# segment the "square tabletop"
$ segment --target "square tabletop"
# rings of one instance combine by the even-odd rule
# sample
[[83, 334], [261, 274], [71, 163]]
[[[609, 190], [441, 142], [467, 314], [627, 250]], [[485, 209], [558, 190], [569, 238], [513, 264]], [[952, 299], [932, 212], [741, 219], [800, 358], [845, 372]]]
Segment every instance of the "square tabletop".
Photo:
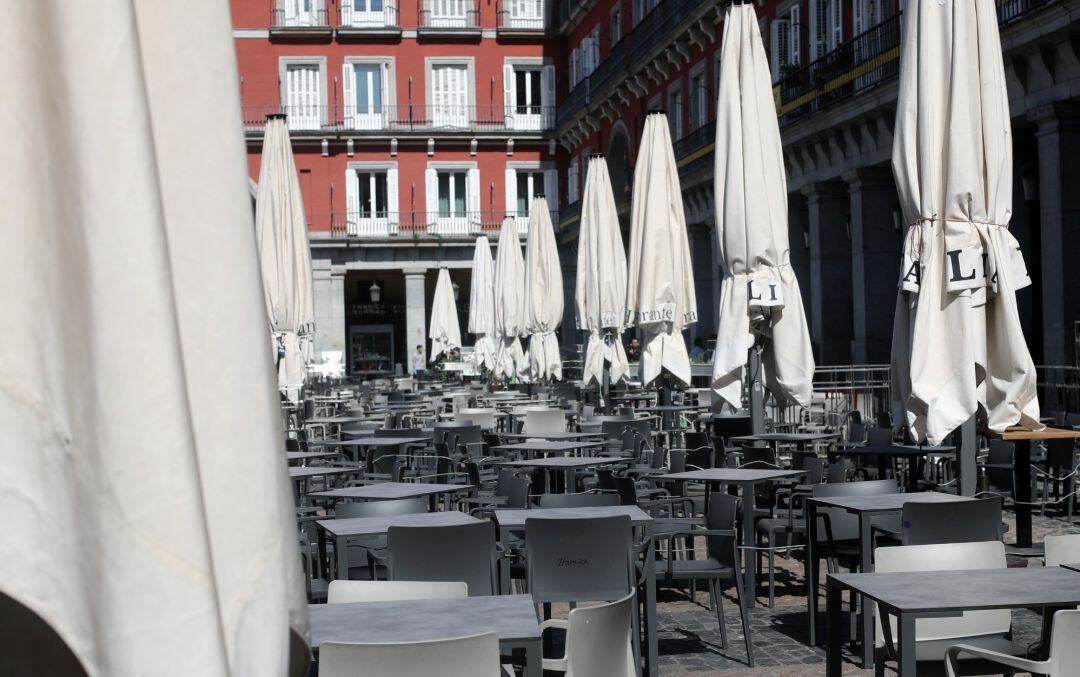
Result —
[[793, 470], [771, 469], [713, 468], [654, 476], [654, 480], [712, 482], [728, 482], [733, 483], [746, 482], [750, 483], [792, 478], [806, 474], [804, 470]]
[[381, 482], [373, 484], [309, 493], [309, 498], [380, 500], [392, 500], [434, 495], [462, 490], [469, 490], [476, 487], [472, 485], [420, 483], [402, 482]]
[[527, 433], [499, 433], [498, 436], [507, 439], [519, 439], [523, 440], [536, 439], [551, 441], [568, 441], [588, 439], [594, 439], [602, 434], [598, 432], [575, 432], [559, 431], [557, 432]]
[[629, 505], [625, 506], [598, 506], [563, 508], [505, 509], [495, 509], [495, 520], [501, 528], [523, 529], [527, 519], [599, 518], [625, 515], [630, 517], [631, 523], [636, 525], [652, 523], [654, 518], [637, 506]]
[[1080, 563], [1064, 563], [1060, 564], [1061, 568], [1076, 572], [1080, 572]]
[[530, 468], [565, 469], [581, 468], [600, 465], [626, 462], [627, 458], [617, 457], [549, 457], [528, 460], [508, 461], [499, 461], [496, 465], [511, 467]]
[[500, 595], [444, 599], [323, 604], [309, 604], [311, 646], [317, 647], [326, 642], [363, 643], [387, 643], [427, 641], [492, 632], [502, 641], [536, 640], [541, 636], [536, 608], [530, 595]]
[[361, 422], [369, 420], [372, 417], [366, 416], [336, 416], [332, 417], [314, 417], [304, 421], [305, 424], [338, 424], [354, 422]]
[[759, 441], [783, 443], [788, 442], [792, 443], [809, 442], [824, 440], [838, 437], [839, 433], [816, 432], [800, 433], [789, 433], [776, 432], [751, 435], [736, 436], [727, 441]]
[[917, 457], [932, 453], [948, 453], [955, 452], [955, 447], [946, 445], [940, 446], [893, 445], [867, 445], [865, 446], [854, 446], [828, 451], [828, 455], [843, 456], [859, 456], [910, 457]]
[[291, 462], [330, 458], [342, 456], [340, 452], [290, 452], [286, 452], [286, 457], [287, 461]]
[[372, 436], [351, 440], [334, 440], [322, 442], [325, 446], [352, 446], [375, 447], [389, 447], [400, 446], [410, 444], [425, 444], [430, 440], [425, 437], [394, 437]]
[[952, 612], [981, 609], [1057, 606], [1074, 606], [1080, 604], [1080, 576], [1075, 572], [1058, 567], [1026, 567], [995, 569], [911, 572], [832, 574], [828, 576], [830, 583], [854, 590], [877, 602], [892, 612], [909, 613]]
[[316, 523], [328, 533], [336, 537], [364, 536], [385, 534], [390, 527], [429, 526], [454, 526], [484, 521], [459, 511], [446, 511], [444, 512], [435, 512], [355, 518], [318, 520]]
[[361, 472], [363, 468], [357, 467], [321, 466], [288, 467], [290, 479], [302, 479], [317, 476], [323, 476], [353, 474]]
[[495, 450], [553, 453], [566, 453], [582, 449], [603, 446], [607, 445], [607, 441], [585, 440], [538, 440], [495, 446]]
[[968, 497], [936, 492], [916, 492], [914, 493], [903, 493], [881, 494], [858, 496], [835, 496], [807, 497], [806, 500], [811, 501], [819, 507], [832, 507], [841, 508], [851, 513], [874, 512], [889, 512], [902, 510], [904, 504], [913, 502], [928, 503], [940, 503], [970, 501], [975, 499]]

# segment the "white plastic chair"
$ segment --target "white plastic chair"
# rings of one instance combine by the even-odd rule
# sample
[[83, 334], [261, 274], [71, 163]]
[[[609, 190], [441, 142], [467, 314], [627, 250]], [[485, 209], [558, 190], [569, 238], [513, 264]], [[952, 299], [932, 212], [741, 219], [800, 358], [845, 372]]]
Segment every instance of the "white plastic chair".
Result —
[[465, 582], [390, 581], [335, 580], [329, 583], [327, 603], [369, 602], [411, 600], [464, 598], [468, 596], [468, 588]]
[[319, 677], [395, 677], [437, 675], [441, 677], [504, 677], [499, 661], [499, 646], [497, 637], [493, 632], [478, 635], [433, 641], [378, 644], [359, 644], [324, 642], [319, 649]]
[[617, 601], [595, 606], [574, 608], [570, 610], [568, 619], [551, 619], [541, 623], [541, 630], [548, 628], [566, 629], [566, 649], [564, 658], [543, 658], [543, 670], [565, 673], [566, 677], [634, 677], [637, 673], [631, 645], [631, 625], [635, 592]]
[[522, 432], [526, 434], [539, 434], [566, 431], [566, 411], [559, 409], [540, 409], [530, 408], [525, 411], [525, 419]]
[[[981, 542], [885, 547], [875, 549], [875, 572], [898, 572], [1003, 569], [1007, 566], [1004, 544], [998, 540]], [[939, 618], [924, 618], [916, 620], [916, 646], [922, 645], [921, 654], [944, 657], [946, 649], [957, 640], [964, 640], [981, 648], [1023, 655], [1027, 649], [1004, 638], [1011, 626], [1011, 611], [1007, 609], [964, 611], [962, 615]], [[875, 604], [875, 668], [878, 674], [884, 674], [884, 662], [895, 658], [886, 650], [886, 637], [883, 632], [880, 613]], [[890, 631], [897, 628], [896, 618], [889, 616]], [[889, 645], [894, 636], [890, 632]]]
[[1045, 551], [1045, 566], [1059, 566], [1067, 564], [1080, 562], [1080, 534], [1063, 534], [1065, 535], [1046, 536], [1044, 540]]
[[482, 430], [494, 430], [496, 423], [495, 409], [491, 408], [462, 408], [457, 411], [455, 415], [455, 421], [462, 422], [466, 422], [472, 425], [479, 425]]
[[960, 654], [969, 654], [1016, 670], [1053, 677], [1064, 677], [1075, 675], [1080, 662], [1080, 610], [1059, 610], [1054, 614], [1051, 634], [1049, 659], [1045, 661], [1034, 661], [962, 644], [949, 647], [946, 654], [946, 668], [948, 677], [957, 677], [957, 660]]

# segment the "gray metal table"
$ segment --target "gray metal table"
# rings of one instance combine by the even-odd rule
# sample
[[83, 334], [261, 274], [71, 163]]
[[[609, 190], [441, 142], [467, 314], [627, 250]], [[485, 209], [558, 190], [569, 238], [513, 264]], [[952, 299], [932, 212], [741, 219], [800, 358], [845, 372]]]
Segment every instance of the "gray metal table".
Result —
[[602, 433], [556, 431], [558, 432], [528, 433], [499, 433], [499, 437], [504, 439], [513, 440], [517, 439], [521, 440], [538, 439], [549, 441], [569, 441], [594, 439], [601, 436]]
[[435, 511], [438, 495], [448, 495], [458, 491], [475, 489], [475, 485], [465, 485], [401, 482], [381, 482], [366, 485], [309, 493], [307, 497], [315, 499], [371, 501], [386, 500], [393, 500], [424, 497], [430, 498], [430, 510]]
[[[349, 440], [326, 440], [319, 443], [324, 446], [331, 446], [357, 448], [399, 448], [408, 445], [426, 445], [429, 440], [424, 437], [399, 437], [370, 436]], [[358, 457], [353, 461], [359, 461]]]
[[[493, 450], [520, 452], [524, 453], [527, 458], [538, 454], [570, 454], [580, 450], [596, 448], [605, 446], [607, 442], [602, 440], [598, 441], [594, 439], [578, 439], [574, 440], [536, 440], [496, 446]], [[595, 434], [588, 437], [595, 438]]]
[[564, 473], [564, 493], [572, 493], [575, 483], [575, 470], [600, 465], [607, 465], [625, 462], [626, 458], [612, 457], [549, 457], [545, 458], [515, 461], [501, 461], [495, 464], [506, 467], [531, 468], [543, 468], [553, 475], [559, 471]]
[[367, 536], [384, 536], [391, 527], [402, 526], [450, 526], [475, 523], [483, 521], [461, 512], [450, 511], [358, 518], [318, 520], [320, 561], [326, 562], [324, 534], [334, 538], [337, 563], [336, 578], [347, 580], [349, 567], [347, 545], [350, 540]]
[[306, 464], [307, 461], [312, 460], [331, 458], [341, 456], [341, 452], [285, 452], [287, 462], [292, 463], [296, 462], [302, 465]]
[[736, 484], [739, 488], [743, 504], [744, 525], [742, 531], [742, 543], [744, 566], [744, 588], [747, 592], [745, 600], [748, 607], [754, 607], [756, 596], [756, 557], [753, 549], [755, 545], [755, 531], [752, 519], [748, 525], [746, 517], [753, 514], [754, 485], [763, 482], [770, 482], [792, 478], [804, 475], [806, 471], [796, 470], [721, 468], [713, 468], [654, 476], [653, 480], [662, 481], [706, 482], [706, 511], [708, 503], [708, 483]]
[[[830, 449], [826, 453], [830, 463], [843, 456], [863, 456], [877, 459], [879, 478], [886, 478], [886, 462], [891, 459], [903, 458], [909, 461], [924, 459], [928, 454], [956, 452], [954, 446], [881, 445], [880, 445], [869, 445], [865, 446], [848, 446], [844, 448]], [[918, 491], [918, 467], [908, 468], [906, 489], [910, 494]]]
[[959, 616], [963, 611], [1010, 608], [1075, 606], [1080, 604], [1080, 577], [1074, 572], [1058, 567], [1033, 567], [997, 569], [886, 573], [828, 574], [827, 581], [828, 642], [826, 674], [830, 677], [841, 677], [841, 594], [845, 588], [879, 604], [881, 612], [894, 616], [898, 619], [894, 637], [898, 655], [898, 677], [916, 677], [915, 622], [918, 617]]
[[290, 466], [288, 469], [290, 479], [297, 482], [299, 486], [299, 493], [303, 495], [307, 494], [307, 482], [311, 477], [322, 476], [338, 476], [361, 473], [362, 469], [358, 467], [320, 466]]
[[774, 448], [781, 443], [793, 443], [800, 449], [804, 449], [807, 444], [838, 438], [840, 433], [787, 433], [775, 432], [752, 435], [737, 436], [730, 438], [727, 442], [761, 441], [771, 443]]
[[505, 595], [468, 597], [459, 599], [442, 599], [376, 602], [322, 604], [309, 604], [311, 647], [318, 648], [323, 642], [364, 643], [386, 643], [427, 641], [492, 632], [498, 636], [501, 651], [508, 654], [514, 649], [524, 649], [526, 658], [526, 674], [532, 677], [541, 676], [541, 634], [535, 605], [529, 595]]
[[[498, 525], [501, 541], [507, 542], [510, 531], [523, 531], [527, 519], [583, 519], [622, 516], [629, 516], [632, 526], [642, 528], [642, 538], [640, 542], [646, 546], [644, 555], [645, 605], [646, 609], [645, 630], [645, 657], [649, 675], [655, 677], [658, 673], [658, 653], [655, 568], [653, 529], [654, 518], [637, 506], [598, 506], [594, 507], [533, 509], [504, 509], [495, 511], [495, 520]], [[503, 589], [509, 589], [509, 580], [503, 580]]]
[[[806, 578], [810, 641], [812, 645], [816, 644], [816, 624], [818, 608], [818, 559], [815, 552], [817, 540], [817, 511], [819, 507], [842, 509], [859, 517], [860, 571], [868, 573], [873, 570], [873, 544], [871, 530], [873, 517], [889, 513], [901, 512], [905, 503], [918, 502], [931, 502], [935, 503], [967, 501], [971, 498], [934, 492], [916, 493], [899, 493], [862, 496], [843, 496], [806, 498], [805, 507], [807, 526], [807, 547]], [[873, 615], [868, 600], [862, 599], [862, 658], [864, 670], [873, 666]]]

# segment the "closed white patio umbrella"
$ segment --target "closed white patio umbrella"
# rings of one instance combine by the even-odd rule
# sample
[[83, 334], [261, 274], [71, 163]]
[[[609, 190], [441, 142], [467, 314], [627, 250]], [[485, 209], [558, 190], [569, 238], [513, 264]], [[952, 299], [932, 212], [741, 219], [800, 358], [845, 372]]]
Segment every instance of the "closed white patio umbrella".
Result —
[[682, 331], [697, 320], [696, 296], [681, 191], [666, 113], [653, 111], [647, 115], [635, 168], [631, 216], [631, 231], [626, 302], [627, 324], [639, 327], [644, 335], [640, 374], [643, 385], [648, 386], [665, 370], [683, 384], [689, 385], [691, 378], [690, 361]]
[[907, 423], [916, 439], [939, 445], [948, 434], [980, 411], [991, 429], [999, 432], [1014, 424], [1039, 429], [1035, 368], [1020, 327], [1015, 292], [1030, 283], [1017, 242], [1010, 232], [1013, 163], [1010, 118], [995, 4], [992, 0], [916, 0], [905, 10], [899, 92], [893, 153], [893, 168], [908, 230], [905, 238], [893, 338], [894, 413]]
[[495, 328], [494, 281], [494, 264], [487, 236], [479, 236], [475, 243], [470, 291], [469, 332], [475, 334], [474, 353], [475, 368], [479, 371], [494, 371], [498, 352], [494, 340]]
[[434, 361], [442, 354], [449, 354], [452, 350], [461, 346], [461, 338], [456, 305], [452, 283], [447, 268], [441, 268], [439, 273], [434, 294], [429, 327], [429, 337], [431, 341], [431, 347], [429, 353], [429, 360]]
[[506, 218], [501, 229], [496, 253], [494, 299], [495, 323], [495, 336], [498, 349], [495, 376], [510, 381], [520, 378], [527, 365], [519, 337], [524, 331], [525, 312], [524, 299], [525, 269], [515, 218]]
[[564, 307], [562, 273], [556, 241], [547, 203], [543, 196], [532, 199], [525, 262], [525, 332], [529, 337], [529, 346], [527, 359], [529, 379], [538, 381], [561, 380], [562, 367], [558, 341], [555, 331], [561, 323]]
[[718, 240], [725, 273], [721, 285], [712, 386], [723, 400], [737, 408], [741, 405], [743, 377], [749, 350], [756, 344], [760, 346], [764, 383], [781, 407], [792, 402], [809, 406], [815, 365], [799, 285], [790, 262], [786, 179], [769, 69], [753, 4], [740, 4], [727, 7], [720, 62], [714, 181]]
[[0, 168], [0, 197], [7, 213], [0, 226], [0, 310], [11, 328], [0, 343], [0, 422], [6, 438], [0, 448], [0, 511], [7, 526], [0, 548], [4, 568], [0, 616], [27, 630], [40, 618], [50, 631], [29, 638], [9, 632], [0, 671], [6, 675], [87, 674], [93, 677], [286, 676], [307, 673], [307, 611], [291, 488], [281, 447], [282, 429], [273, 363], [267, 356], [266, 315], [251, 208], [229, 8], [225, 3], [166, 3], [136, 0], [77, 3], [46, 1], [10, 4], [0, 37], [11, 56], [0, 63], [8, 94], [0, 99], [0, 115], [17, 129]]
[[601, 155], [594, 155], [589, 160], [581, 208], [575, 296], [576, 320], [579, 329], [588, 332], [588, 341], [582, 375], [583, 384], [602, 383], [605, 362], [610, 364], [610, 383], [616, 383], [627, 376], [630, 366], [620, 337], [625, 317], [626, 283], [626, 258], [606, 159]]
[[295, 400], [306, 378], [306, 365], [311, 357], [311, 339], [314, 329], [312, 268], [304, 207], [285, 116], [273, 115], [268, 118], [264, 136], [256, 205], [255, 227], [259, 251], [266, 311], [270, 328], [272, 350], [277, 366], [279, 387]]

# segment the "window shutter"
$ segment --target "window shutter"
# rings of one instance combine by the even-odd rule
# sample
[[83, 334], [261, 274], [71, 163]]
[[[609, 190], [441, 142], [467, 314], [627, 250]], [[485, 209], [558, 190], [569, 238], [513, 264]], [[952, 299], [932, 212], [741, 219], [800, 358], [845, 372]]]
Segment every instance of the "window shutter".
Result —
[[554, 127], [554, 112], [556, 99], [555, 88], [556, 71], [554, 65], [548, 65], [542, 67], [541, 74], [541, 92], [542, 90], [541, 110], [542, 118], [541, 123], [542, 129], [550, 129]]
[[345, 63], [343, 66], [342, 85], [344, 108], [344, 121], [346, 129], [351, 129], [355, 128], [355, 124], [356, 102], [354, 92], [355, 69], [352, 63]]
[[508, 167], [505, 171], [505, 187], [506, 209], [507, 215], [516, 214], [517, 206], [517, 179], [516, 170]]
[[516, 91], [516, 80], [513, 66], [505, 63], [503, 72], [504, 76], [504, 99], [506, 122], [508, 128], [514, 128], [514, 119]]
[[852, 0], [853, 35], [859, 35], [866, 29], [865, 22], [865, 5], [864, 0]]
[[356, 170], [349, 167], [346, 171], [345, 183], [346, 187], [346, 218], [345, 220], [348, 234], [353, 235], [358, 234], [358, 214], [359, 210], [358, 201], [358, 179]]
[[436, 170], [432, 167], [425, 170], [425, 184], [426, 206], [427, 215], [426, 220], [427, 223], [434, 223], [437, 216], [438, 208], [438, 179]]
[[476, 223], [480, 223], [480, 196], [479, 198], [480, 188], [479, 172], [478, 168], [469, 168], [467, 175], [467, 195], [466, 210], [471, 213], [472, 218]]
[[352, 26], [352, 8], [353, 3], [347, 0], [343, 0], [340, 4], [341, 12], [341, 26]]
[[[388, 221], [391, 226], [397, 226], [399, 222], [399, 215], [400, 211], [398, 181], [398, 171], [396, 167], [392, 167], [387, 170], [386, 178], [387, 182], [387, 199]], [[396, 227], [392, 232], [396, 232]]]
[[779, 20], [773, 20], [770, 27], [770, 40], [769, 59], [773, 82], [775, 82], [779, 79], [780, 51], [780, 39], [779, 37], [781, 24], [785, 22]]
[[789, 63], [795, 65], [801, 64], [801, 55], [802, 51], [801, 42], [801, 8], [797, 5], [792, 7], [789, 16]]
[[544, 172], [544, 191], [550, 210], [558, 210], [559, 206], [558, 183], [558, 175], [556, 169], [546, 169]]
[[830, 5], [831, 11], [831, 27], [829, 49], [834, 49], [838, 47], [842, 41], [843, 19], [842, 13], [843, 3], [837, 0], [833, 0]]

